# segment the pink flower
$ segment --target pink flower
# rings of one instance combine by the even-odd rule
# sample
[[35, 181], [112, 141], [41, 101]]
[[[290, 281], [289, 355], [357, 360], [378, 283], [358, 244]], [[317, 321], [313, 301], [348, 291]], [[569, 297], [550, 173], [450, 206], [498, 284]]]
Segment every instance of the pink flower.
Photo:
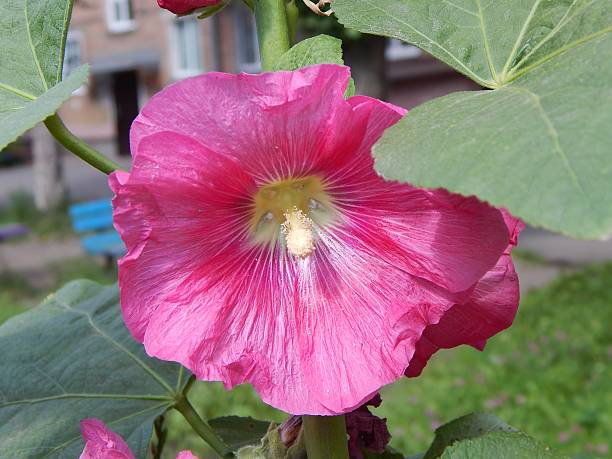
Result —
[[[122, 437], [109, 429], [102, 421], [93, 418], [82, 420], [80, 424], [82, 436], [86, 446], [78, 459], [135, 459], [135, 457], [127, 444]], [[183, 451], [178, 454], [176, 459], [199, 459], [189, 451]]]
[[[127, 327], [153, 357], [181, 362], [203, 380], [221, 380], [227, 388], [250, 381], [264, 401], [289, 413], [329, 415], [351, 411], [372, 398], [381, 386], [400, 378], [415, 358], [420, 369], [434, 349], [464, 343], [481, 346], [488, 337], [511, 324], [518, 300], [518, 285], [508, 253], [515, 234], [516, 220], [476, 199], [385, 181], [374, 172], [371, 148], [386, 129], [404, 116], [405, 110], [368, 97], [343, 98], [350, 70], [338, 65], [319, 65], [295, 71], [251, 75], [207, 74], [170, 85], [149, 102], [133, 124], [131, 135], [133, 171], [112, 174], [115, 225], [129, 249], [119, 265], [122, 310]], [[458, 330], [449, 326], [461, 319]]]
[[135, 459], [135, 458], [129, 447], [122, 437], [107, 428], [103, 422], [97, 419], [85, 419], [80, 422], [80, 426], [83, 439], [85, 443], [85, 447], [79, 459]]
[[176, 14], [184, 14], [198, 8], [212, 6], [219, 4], [222, 0], [157, 0], [159, 6], [172, 12]]

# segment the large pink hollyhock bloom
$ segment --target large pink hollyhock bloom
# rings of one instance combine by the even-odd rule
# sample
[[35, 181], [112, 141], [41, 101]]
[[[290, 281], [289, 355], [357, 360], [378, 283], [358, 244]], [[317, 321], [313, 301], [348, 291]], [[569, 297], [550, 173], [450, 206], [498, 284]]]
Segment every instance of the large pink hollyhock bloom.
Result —
[[[85, 448], [78, 459], [135, 459], [135, 457], [127, 444], [123, 438], [111, 430], [100, 420], [93, 418], [80, 421], [80, 426], [83, 439], [85, 443]], [[176, 459], [199, 459], [189, 451], [182, 451], [177, 455]]]
[[[250, 381], [265, 402], [292, 414], [331, 415], [351, 411], [371, 399], [380, 387], [401, 377], [415, 358], [424, 363], [431, 349], [464, 343], [479, 345], [512, 322], [518, 300], [518, 285], [508, 253], [516, 234], [517, 220], [475, 199], [383, 180], [374, 172], [371, 148], [386, 129], [403, 117], [405, 110], [368, 97], [342, 97], [350, 75], [346, 66], [318, 65], [295, 71], [245, 75], [212, 73], [179, 82], [163, 90], [148, 103], [133, 124], [131, 135], [133, 171], [112, 174], [115, 224], [129, 250], [119, 265], [122, 310], [127, 327], [153, 357], [181, 362], [203, 380], [222, 380], [227, 388]], [[465, 318], [458, 329], [448, 325], [436, 333], [435, 324], [445, 325], [445, 316]]]
[[172, 12], [176, 14], [184, 14], [198, 8], [212, 6], [218, 4], [223, 0], [157, 0], [159, 6]]

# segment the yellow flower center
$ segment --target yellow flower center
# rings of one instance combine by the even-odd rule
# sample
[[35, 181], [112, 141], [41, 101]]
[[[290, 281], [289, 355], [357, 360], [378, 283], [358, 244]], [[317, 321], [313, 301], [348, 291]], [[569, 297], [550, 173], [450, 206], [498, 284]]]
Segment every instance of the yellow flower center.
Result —
[[250, 227], [252, 237], [255, 242], [274, 245], [279, 241], [284, 244], [290, 254], [298, 258], [306, 258], [315, 251], [316, 233], [316, 227], [328, 224], [333, 221], [335, 214], [332, 203], [321, 179], [317, 175], [299, 178], [292, 178], [267, 184], [259, 189], [254, 198], [254, 211]]

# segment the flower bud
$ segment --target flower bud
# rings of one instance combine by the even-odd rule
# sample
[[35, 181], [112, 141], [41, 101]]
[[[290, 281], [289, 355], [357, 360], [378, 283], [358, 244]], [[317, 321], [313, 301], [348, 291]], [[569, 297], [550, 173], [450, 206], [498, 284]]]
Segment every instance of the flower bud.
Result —
[[196, 9], [204, 7], [214, 6], [221, 3], [221, 0], [157, 0], [159, 6], [172, 12], [176, 14], [183, 14], [188, 13]]

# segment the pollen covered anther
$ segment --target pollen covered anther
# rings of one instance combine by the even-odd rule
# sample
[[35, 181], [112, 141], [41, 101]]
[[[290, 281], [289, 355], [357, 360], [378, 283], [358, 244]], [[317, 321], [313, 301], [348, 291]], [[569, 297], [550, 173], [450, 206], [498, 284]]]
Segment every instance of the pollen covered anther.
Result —
[[287, 249], [294, 256], [300, 258], [307, 258], [315, 249], [313, 225], [313, 221], [300, 210], [296, 206], [294, 208], [284, 213], [285, 221], [281, 226], [282, 232], [285, 236]]

